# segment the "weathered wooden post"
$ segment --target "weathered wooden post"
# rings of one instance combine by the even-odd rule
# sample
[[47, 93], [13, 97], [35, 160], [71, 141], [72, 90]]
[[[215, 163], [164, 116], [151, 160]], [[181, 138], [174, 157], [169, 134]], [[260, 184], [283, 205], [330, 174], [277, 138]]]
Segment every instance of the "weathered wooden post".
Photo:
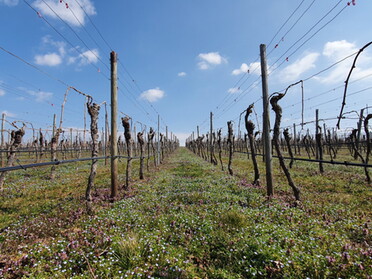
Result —
[[117, 146], [117, 55], [113, 50], [110, 54], [111, 68], [111, 143], [111, 198], [114, 199], [116, 198], [118, 191], [118, 169]]
[[[359, 145], [361, 133], [362, 123], [363, 123], [363, 119], [364, 107], [360, 112], [358, 125], [358, 129], [355, 145], [356, 145], [356, 149], [359, 150]], [[357, 159], [357, 153], [355, 153], [354, 156], [355, 159]]]
[[209, 147], [210, 151], [210, 163], [213, 163], [213, 114], [214, 113], [210, 112], [210, 140], [209, 144], [210, 143]]
[[269, 106], [268, 89], [267, 70], [266, 51], [266, 47], [265, 43], [260, 45], [261, 67], [262, 84], [263, 100], [263, 129], [264, 151], [265, 153], [264, 156], [266, 171], [267, 194], [270, 199], [273, 195], [273, 188], [272, 165], [272, 150], [270, 134], [270, 127]]
[[52, 137], [54, 137], [56, 129], [56, 114], [54, 114], [53, 119]]
[[158, 123], [157, 138], [157, 155], [156, 166], [158, 166], [159, 165], [161, 160], [160, 157], [160, 116], [158, 113], [158, 121], [157, 125]]
[[293, 133], [294, 149], [294, 153], [297, 154], [297, 140], [296, 129], [296, 125], [294, 122], [293, 127]]
[[[316, 113], [315, 118], [315, 134], [316, 136], [319, 132], [319, 111], [317, 108], [315, 112]], [[316, 150], [315, 148], [316, 154], [316, 158], [318, 161], [319, 157], [319, 154], [318, 145], [316, 145]]]
[[1, 154], [0, 152], [1, 160], [1, 166], [4, 167], [5, 163], [3, 155], [5, 153], [3, 153], [5, 148], [4, 139], [4, 127], [5, 117], [6, 117], [5, 113], [2, 113], [1, 131]]

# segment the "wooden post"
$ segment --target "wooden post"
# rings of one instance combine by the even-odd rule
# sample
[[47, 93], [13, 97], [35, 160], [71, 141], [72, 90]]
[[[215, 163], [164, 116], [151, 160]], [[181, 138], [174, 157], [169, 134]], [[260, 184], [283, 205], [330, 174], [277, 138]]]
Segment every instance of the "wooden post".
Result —
[[101, 133], [101, 139], [102, 153], [105, 158], [106, 156], [106, 147], [105, 149], [106, 144], [105, 133], [104, 129], [102, 126]]
[[210, 142], [209, 140], [210, 146], [210, 162], [213, 163], [213, 114], [214, 113], [210, 112]]
[[[360, 149], [359, 148], [359, 145], [361, 133], [362, 123], [363, 123], [363, 119], [364, 107], [360, 112], [358, 126], [358, 130], [356, 140], [355, 146], [356, 144], [356, 150]], [[357, 159], [357, 154], [355, 154], [354, 158]]]
[[56, 130], [56, 114], [54, 114], [53, 119], [53, 126], [52, 137], [54, 137]]
[[86, 96], [86, 100], [84, 104], [84, 125], [83, 138], [84, 146], [85, 148], [86, 138], [86, 113], [87, 99], [88, 99]]
[[134, 156], [137, 156], [137, 131], [136, 126], [134, 123], [133, 129], [132, 140], [133, 138], [132, 142], [133, 140], [132, 153], [134, 148]]
[[[316, 136], [319, 132], [319, 111], [320, 110], [316, 109], [316, 125], [315, 134]], [[317, 144], [316, 147], [316, 159], [319, 159], [319, 149]]]
[[273, 195], [273, 188], [272, 165], [272, 146], [270, 134], [270, 127], [269, 104], [268, 89], [267, 70], [266, 51], [266, 47], [265, 43], [260, 45], [261, 67], [262, 82], [263, 100], [263, 130], [264, 148], [265, 152], [264, 156], [265, 158], [266, 172], [267, 194], [270, 199]]
[[113, 50], [110, 54], [111, 66], [111, 198], [114, 199], [116, 198], [118, 190], [118, 164], [117, 151], [118, 153], [117, 146], [117, 55]]
[[295, 154], [297, 154], [297, 141], [296, 130], [296, 126], [294, 122], [293, 127], [293, 134], [294, 146]]
[[158, 124], [157, 139], [157, 165], [161, 164], [160, 163], [160, 116], [158, 113]]
[[6, 114], [4, 113], [2, 113], [1, 131], [1, 154], [0, 152], [1, 158], [1, 166], [4, 167], [5, 165], [5, 161], [3, 159], [3, 153], [5, 149], [4, 138], [4, 125]]
[[[108, 137], [109, 133], [109, 124], [108, 120], [107, 105], [105, 101], [105, 144], [104, 148], [105, 152], [105, 156], [107, 156], [107, 150], [109, 139]], [[107, 158], [105, 158], [105, 165], [107, 165]]]

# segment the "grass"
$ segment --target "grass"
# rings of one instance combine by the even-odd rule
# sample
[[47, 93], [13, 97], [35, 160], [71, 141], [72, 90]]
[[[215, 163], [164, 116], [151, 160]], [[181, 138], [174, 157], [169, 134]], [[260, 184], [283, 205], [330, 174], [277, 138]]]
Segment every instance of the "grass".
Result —
[[[233, 168], [237, 175], [233, 177], [181, 148], [164, 163], [158, 171], [149, 173], [145, 181], [135, 180], [132, 185], [133, 192], [114, 204], [103, 202], [94, 204], [94, 215], [87, 214], [82, 200], [87, 176], [88, 165], [79, 165], [80, 176], [75, 174], [72, 166], [60, 170], [60, 179], [55, 182], [46, 181], [38, 174], [32, 174], [27, 181], [18, 176], [23, 186], [18, 193], [1, 200], [1, 219], [6, 221], [0, 234], [0, 276], [7, 278], [206, 278], [367, 278], [372, 272], [370, 222], [371, 218], [370, 207], [371, 193], [369, 187], [354, 178], [361, 174], [337, 169], [323, 175], [318, 175], [315, 167], [310, 164], [297, 164], [292, 171], [295, 181], [301, 184], [303, 201], [300, 206], [294, 207], [290, 192], [279, 170], [275, 166], [275, 199], [266, 201], [264, 188], [250, 185], [252, 171], [246, 158], [235, 157]], [[99, 185], [109, 187], [108, 172], [102, 165], [99, 170], [101, 174]], [[16, 184], [17, 173], [7, 181]], [[31, 182], [35, 188], [34, 192], [29, 186]]]

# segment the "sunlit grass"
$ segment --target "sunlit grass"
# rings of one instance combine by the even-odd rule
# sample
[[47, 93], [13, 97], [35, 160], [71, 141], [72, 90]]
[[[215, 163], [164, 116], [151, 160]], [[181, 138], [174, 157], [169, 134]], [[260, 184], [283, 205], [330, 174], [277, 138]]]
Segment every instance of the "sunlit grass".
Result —
[[[96, 206], [94, 215], [86, 215], [83, 199], [89, 165], [83, 165], [77, 170], [67, 168], [56, 182], [35, 179], [41, 189], [35, 191], [33, 196], [30, 189], [23, 208], [21, 204], [22, 196], [8, 196], [9, 202], [18, 202], [20, 210], [15, 207], [3, 212], [1, 216], [12, 216], [8, 222], [9, 227], [0, 233], [1, 266], [12, 266], [12, 271], [6, 270], [2, 276], [9, 278], [24, 276], [34, 278], [246, 278], [366, 278], [371, 272], [370, 191], [363, 182], [356, 179], [362, 172], [343, 172], [341, 168], [327, 169], [325, 174], [319, 175], [316, 166], [307, 163], [296, 164], [291, 171], [296, 182], [302, 189], [302, 202], [294, 208], [292, 195], [280, 170], [274, 161], [275, 198], [268, 202], [265, 195], [263, 165], [260, 161], [262, 187], [250, 185], [253, 169], [246, 157], [235, 157], [233, 166], [236, 176], [231, 177], [227, 173], [195, 156], [185, 149], [179, 149], [158, 171], [149, 173], [145, 182], [136, 179], [138, 166], [134, 167], [133, 193], [116, 203], [102, 202]], [[109, 187], [109, 169], [101, 165], [99, 169], [99, 187]], [[29, 217], [26, 204], [33, 208], [33, 215]], [[48, 198], [61, 204], [54, 208]], [[119, 167], [123, 175], [124, 163]], [[16, 221], [20, 215], [22, 220]]]

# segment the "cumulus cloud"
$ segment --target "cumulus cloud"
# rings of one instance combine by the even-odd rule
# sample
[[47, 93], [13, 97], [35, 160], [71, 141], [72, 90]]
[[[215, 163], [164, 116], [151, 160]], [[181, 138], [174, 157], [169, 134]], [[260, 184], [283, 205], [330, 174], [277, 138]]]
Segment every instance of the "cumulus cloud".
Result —
[[343, 40], [339, 41], [327, 42], [324, 47], [323, 51], [323, 55], [330, 58], [337, 60], [339, 60], [349, 55], [358, 50], [355, 44], [346, 41], [346, 40]]
[[56, 48], [58, 49], [58, 53], [63, 57], [66, 53], [66, 43], [62, 41], [54, 41], [51, 36], [47, 35], [42, 38], [42, 41], [43, 45], [47, 46], [51, 46]]
[[93, 64], [97, 63], [99, 58], [99, 53], [97, 49], [92, 49], [94, 50], [90, 50], [83, 52], [77, 56], [73, 57], [74, 56], [69, 57], [68, 62], [68, 64], [78, 63], [79, 66], [85, 66], [83, 65]]
[[159, 89], [160, 88], [154, 88], [156, 89], [151, 89], [143, 92], [141, 93], [140, 98], [148, 101], [151, 103], [155, 102], [161, 99], [165, 96], [165, 92]]
[[261, 69], [260, 64], [261, 66], [260, 62], [253, 62], [255, 63], [251, 63], [248, 65], [245, 63], [242, 64], [239, 69], [236, 69], [232, 71], [232, 75], [239, 75], [244, 73], [248, 73], [248, 72], [252, 74], [260, 75], [260, 71]]
[[[334, 63], [358, 51], [359, 48], [353, 43], [343, 40], [339, 41], [327, 42], [324, 47], [322, 54], [330, 63]], [[345, 80], [352, 64], [352, 62], [355, 56], [353, 56], [338, 64], [324, 77], [316, 77], [320, 82], [328, 84], [334, 84], [339, 83]], [[372, 74], [372, 68], [369, 67], [372, 58], [367, 49], [364, 53], [359, 56], [357, 63], [352, 75], [352, 78], [361, 78], [366, 76]]]
[[[49, 36], [43, 36], [41, 49], [53, 50], [46, 54], [40, 54], [35, 56], [35, 62], [40, 65], [56, 66], [64, 62], [66, 62], [68, 65], [76, 63], [79, 66], [83, 66], [97, 63], [99, 59], [100, 55], [98, 49], [93, 49], [85, 51], [78, 46], [70, 49], [66, 48], [66, 43], [62, 41], [55, 41]], [[76, 49], [80, 51], [80, 55], [76, 55]]]
[[[90, 0], [78, 0], [79, 4], [74, 1], [69, 1], [68, 5], [64, 2], [57, 1], [53, 0], [35, 0], [32, 5], [40, 12], [42, 16], [47, 16], [53, 18], [58, 18], [56, 14], [51, 10], [54, 10], [63, 20], [72, 25], [76, 26], [80, 26], [80, 22], [83, 26], [86, 21], [86, 16], [84, 11], [90, 16], [95, 15], [96, 11], [93, 2]], [[68, 10], [72, 9], [74, 13]], [[80, 6], [84, 7], [84, 10], [83, 10]]]
[[18, 5], [19, 1], [20, 0], [0, 0], [0, 4], [5, 5], [10, 7]]
[[218, 53], [220, 52], [211, 52], [207, 53], [201, 53], [197, 56], [200, 61], [198, 64], [199, 69], [204, 70], [210, 69], [211, 67], [222, 64], [223, 63], [227, 63], [227, 59], [223, 57]]
[[54, 94], [50, 92], [40, 91], [32, 91], [30, 90], [26, 92], [31, 96], [35, 97], [35, 101], [38, 102], [43, 102], [50, 101], [52, 99], [53, 95]]
[[6, 93], [4, 90], [0, 89], [0, 96], [4, 96]]
[[90, 50], [86, 51], [79, 55], [79, 60], [80, 60], [79, 64], [82, 65], [93, 64], [97, 63], [99, 57], [99, 53], [97, 49], [92, 49], [94, 50]]
[[54, 66], [56, 66], [62, 63], [62, 58], [59, 54], [55, 53], [47, 53], [49, 54], [41, 55], [36, 55], [35, 58], [35, 63], [39, 65]]
[[187, 75], [185, 72], [182, 72], [178, 73], [179, 78], [180, 77], [183, 77]]
[[230, 88], [228, 91], [228, 93], [233, 94], [238, 93], [236, 92], [240, 91], [240, 88], [238, 87], [233, 87], [235, 88]]
[[305, 56], [302, 58], [295, 61], [295, 62], [283, 69], [280, 75], [283, 82], [289, 82], [296, 81], [301, 75], [307, 71], [316, 67], [315, 63], [320, 55], [319, 53], [310, 53]]
[[41, 54], [35, 55], [34, 59], [35, 63], [39, 65], [52, 66], [57, 66], [61, 64], [66, 53], [65, 46], [67, 45], [63, 42], [59, 41], [55, 41], [50, 37], [52, 36], [44, 36], [42, 39], [42, 48], [45, 49], [53, 49], [53, 51], [46, 54]]

